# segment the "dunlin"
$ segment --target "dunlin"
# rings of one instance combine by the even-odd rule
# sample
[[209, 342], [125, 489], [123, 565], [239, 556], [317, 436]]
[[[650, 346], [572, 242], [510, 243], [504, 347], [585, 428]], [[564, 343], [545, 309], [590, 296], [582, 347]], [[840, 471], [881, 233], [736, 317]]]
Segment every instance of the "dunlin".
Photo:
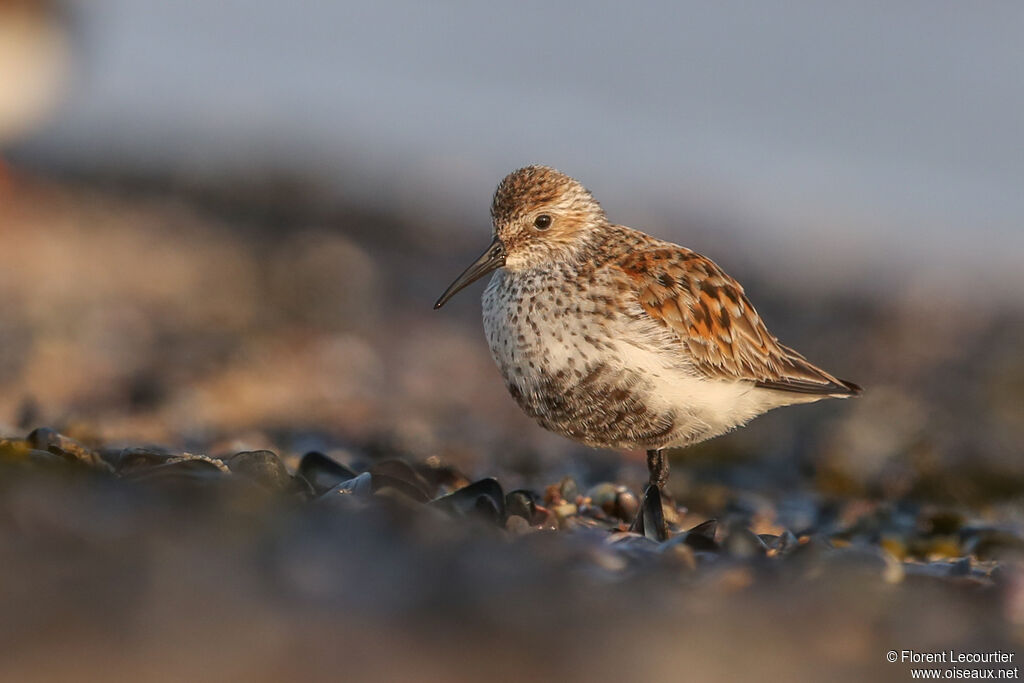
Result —
[[664, 535], [661, 493], [668, 478], [668, 464], [662, 450], [694, 444], [726, 432], [776, 407], [855, 395], [861, 388], [819, 369], [770, 333], [745, 295], [742, 286], [709, 259], [690, 250], [609, 221], [602, 207], [578, 181], [548, 166], [528, 166], [506, 176], [498, 186], [492, 202], [493, 241], [484, 253], [450, 285], [434, 306], [439, 308], [460, 290], [488, 273], [495, 273], [483, 294], [483, 322], [490, 350], [510, 392], [521, 408], [547, 429], [593, 447], [646, 450], [650, 479], [634, 529]]

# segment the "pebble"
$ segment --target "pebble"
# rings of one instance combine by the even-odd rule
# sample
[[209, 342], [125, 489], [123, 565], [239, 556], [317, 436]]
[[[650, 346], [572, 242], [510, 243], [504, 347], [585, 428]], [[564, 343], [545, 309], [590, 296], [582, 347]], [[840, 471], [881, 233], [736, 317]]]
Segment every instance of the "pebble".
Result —
[[[274, 491], [298, 493], [305, 498], [333, 504], [340, 510], [366, 509], [390, 499], [395, 515], [424, 515], [458, 525], [458, 518], [482, 520], [506, 531], [505, 538], [545, 538], [535, 532], [559, 530], [561, 535], [585, 546], [603, 581], [653, 563], [670, 572], [700, 573], [721, 590], [736, 590], [782, 569], [803, 578], [849, 573], [895, 584], [910, 576], [959, 582], [982, 587], [1006, 581], [1007, 567], [1024, 561], [1024, 536], [1013, 528], [970, 524], [959, 510], [849, 499], [810, 510], [811, 497], [799, 498], [799, 516], [783, 502], [776, 509], [763, 499], [747, 497], [718, 509], [727, 515], [722, 529], [713, 518], [680, 532], [679, 520], [699, 520], [698, 512], [682, 517], [673, 502], [650, 496], [638, 533], [624, 531], [641, 507], [637, 495], [627, 487], [609, 482], [597, 483], [581, 494], [577, 482], [569, 476], [545, 488], [543, 499], [528, 488], [505, 492], [493, 478], [469, 482], [457, 470], [438, 461], [412, 464], [394, 457], [373, 461], [362, 474], [315, 450], [304, 454], [294, 477], [277, 454], [269, 450], [243, 451], [223, 459], [178, 452], [158, 445], [97, 451], [52, 429], [39, 428], [23, 439], [0, 439], [0, 460], [66, 468], [69, 463], [112, 472], [118, 477], [134, 481], [165, 481], [185, 485], [238, 477]], [[783, 523], [788, 520], [809, 521], [799, 537]]]
[[297, 475], [307, 481], [317, 495], [321, 495], [332, 489], [339, 484], [357, 476], [356, 472], [318, 451], [311, 451], [303, 455], [298, 468]]
[[470, 516], [483, 519], [503, 526], [505, 519], [505, 498], [499, 483], [492, 477], [475, 482], [452, 493], [432, 501], [431, 505], [458, 516]]
[[113, 469], [99, 454], [74, 440], [49, 428], [42, 427], [34, 430], [25, 438], [28, 443], [33, 449], [49, 452], [64, 457], [67, 461], [76, 462], [95, 468], [107, 471], [113, 471]]
[[278, 491], [295, 490], [295, 485], [292, 477], [278, 456], [274, 452], [267, 450], [242, 451], [224, 460], [224, 462], [231, 473], [245, 477], [268, 489]]
[[116, 459], [115, 470], [121, 475], [137, 469], [141, 469], [166, 463], [171, 458], [180, 455], [172, 451], [158, 447], [150, 447], [134, 447], [122, 449]]

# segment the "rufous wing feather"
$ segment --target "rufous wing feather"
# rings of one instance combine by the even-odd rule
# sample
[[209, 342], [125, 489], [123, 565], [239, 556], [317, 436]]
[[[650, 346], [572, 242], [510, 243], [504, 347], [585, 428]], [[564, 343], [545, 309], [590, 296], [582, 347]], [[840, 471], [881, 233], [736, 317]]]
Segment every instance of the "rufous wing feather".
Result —
[[652, 319], [664, 325], [677, 335], [697, 369], [709, 377], [752, 381], [764, 388], [798, 393], [843, 396], [859, 393], [861, 388], [851, 383], [838, 379], [807, 361], [802, 355], [783, 345], [769, 332], [739, 284], [708, 258], [680, 247], [664, 247], [630, 253], [616, 263], [634, 287], [641, 308]]

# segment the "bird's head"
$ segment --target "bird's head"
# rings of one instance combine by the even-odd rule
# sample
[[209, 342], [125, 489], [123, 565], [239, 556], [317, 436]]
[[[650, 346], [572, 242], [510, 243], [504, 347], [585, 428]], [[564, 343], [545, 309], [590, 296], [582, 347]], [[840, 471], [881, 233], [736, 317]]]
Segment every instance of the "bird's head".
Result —
[[500, 182], [493, 198], [491, 209], [493, 236], [491, 245], [445, 292], [434, 306], [439, 308], [458, 291], [487, 274], [501, 267], [514, 271], [525, 270], [570, 259], [589, 241], [589, 237], [608, 225], [604, 211], [587, 189], [575, 179], [547, 166], [533, 165], [513, 171]]

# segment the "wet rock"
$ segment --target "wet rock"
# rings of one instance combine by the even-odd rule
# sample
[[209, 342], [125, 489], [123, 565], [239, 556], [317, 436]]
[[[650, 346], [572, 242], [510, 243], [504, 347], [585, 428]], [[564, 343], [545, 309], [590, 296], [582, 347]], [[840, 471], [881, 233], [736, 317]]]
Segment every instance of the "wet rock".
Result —
[[311, 500], [317, 497], [317, 493], [309, 483], [304, 478], [297, 476], [292, 476], [291, 481], [291, 490], [296, 494], [306, 500]]
[[268, 489], [278, 491], [294, 490], [293, 480], [286, 467], [276, 454], [268, 450], [258, 450], [256, 451], [244, 451], [236, 454], [225, 461], [230, 471], [234, 474], [245, 477]]
[[514, 516], [519, 517], [527, 521], [528, 525], [539, 524], [543, 516], [538, 514], [537, 505], [537, 497], [533, 492], [522, 489], [518, 489], [508, 493], [505, 498], [506, 513], [509, 518]]
[[369, 498], [373, 492], [372, 476], [369, 472], [365, 472], [349, 480], [342, 482], [320, 497], [318, 500], [327, 501], [341, 497], [349, 497], [363, 499]]
[[473, 483], [452, 493], [432, 501], [431, 505], [457, 516], [465, 516], [481, 518], [499, 525], [504, 525], [505, 515], [504, 495], [500, 485], [494, 478], [487, 478]]
[[684, 544], [696, 551], [718, 552], [719, 546], [715, 539], [717, 528], [717, 520], [711, 519], [695, 526], [669, 542], [676, 542]]
[[406, 481], [384, 475], [372, 474], [373, 492], [383, 494], [392, 492], [416, 503], [428, 503], [431, 499], [423, 493], [419, 488], [410, 484]]
[[124, 478], [134, 481], [161, 482], [192, 482], [223, 478], [224, 469], [208, 458], [180, 457], [171, 459], [163, 464], [145, 468], [134, 469], [124, 474]]
[[76, 441], [59, 433], [52, 429], [43, 427], [35, 429], [27, 436], [26, 440], [31, 447], [37, 450], [47, 451], [60, 456], [69, 462], [74, 462], [110, 472], [114, 470], [99, 454]]
[[444, 463], [436, 456], [430, 456], [423, 462], [414, 463], [414, 468], [429, 485], [434, 496], [440, 491], [453, 492], [470, 484], [470, 480], [459, 470], [453, 466]]
[[619, 519], [628, 522], [632, 521], [636, 516], [639, 509], [639, 502], [634, 494], [623, 488], [616, 492], [612, 514]]
[[121, 448], [105, 447], [100, 447], [97, 452], [101, 459], [115, 472], [117, 472], [121, 454], [126, 449]]
[[154, 446], [147, 446], [143, 447], [133, 447], [122, 449], [116, 459], [115, 469], [120, 474], [124, 474], [134, 470], [157, 466], [165, 463], [170, 459], [181, 455], [168, 449]]
[[297, 473], [302, 478], [309, 484], [317, 495], [321, 495], [329, 491], [341, 483], [357, 477], [356, 472], [318, 451], [312, 451], [305, 454], [301, 459]]
[[404, 461], [396, 460], [385, 460], [375, 463], [369, 470], [373, 478], [374, 491], [389, 487], [417, 502], [425, 503], [431, 500], [431, 486]]

